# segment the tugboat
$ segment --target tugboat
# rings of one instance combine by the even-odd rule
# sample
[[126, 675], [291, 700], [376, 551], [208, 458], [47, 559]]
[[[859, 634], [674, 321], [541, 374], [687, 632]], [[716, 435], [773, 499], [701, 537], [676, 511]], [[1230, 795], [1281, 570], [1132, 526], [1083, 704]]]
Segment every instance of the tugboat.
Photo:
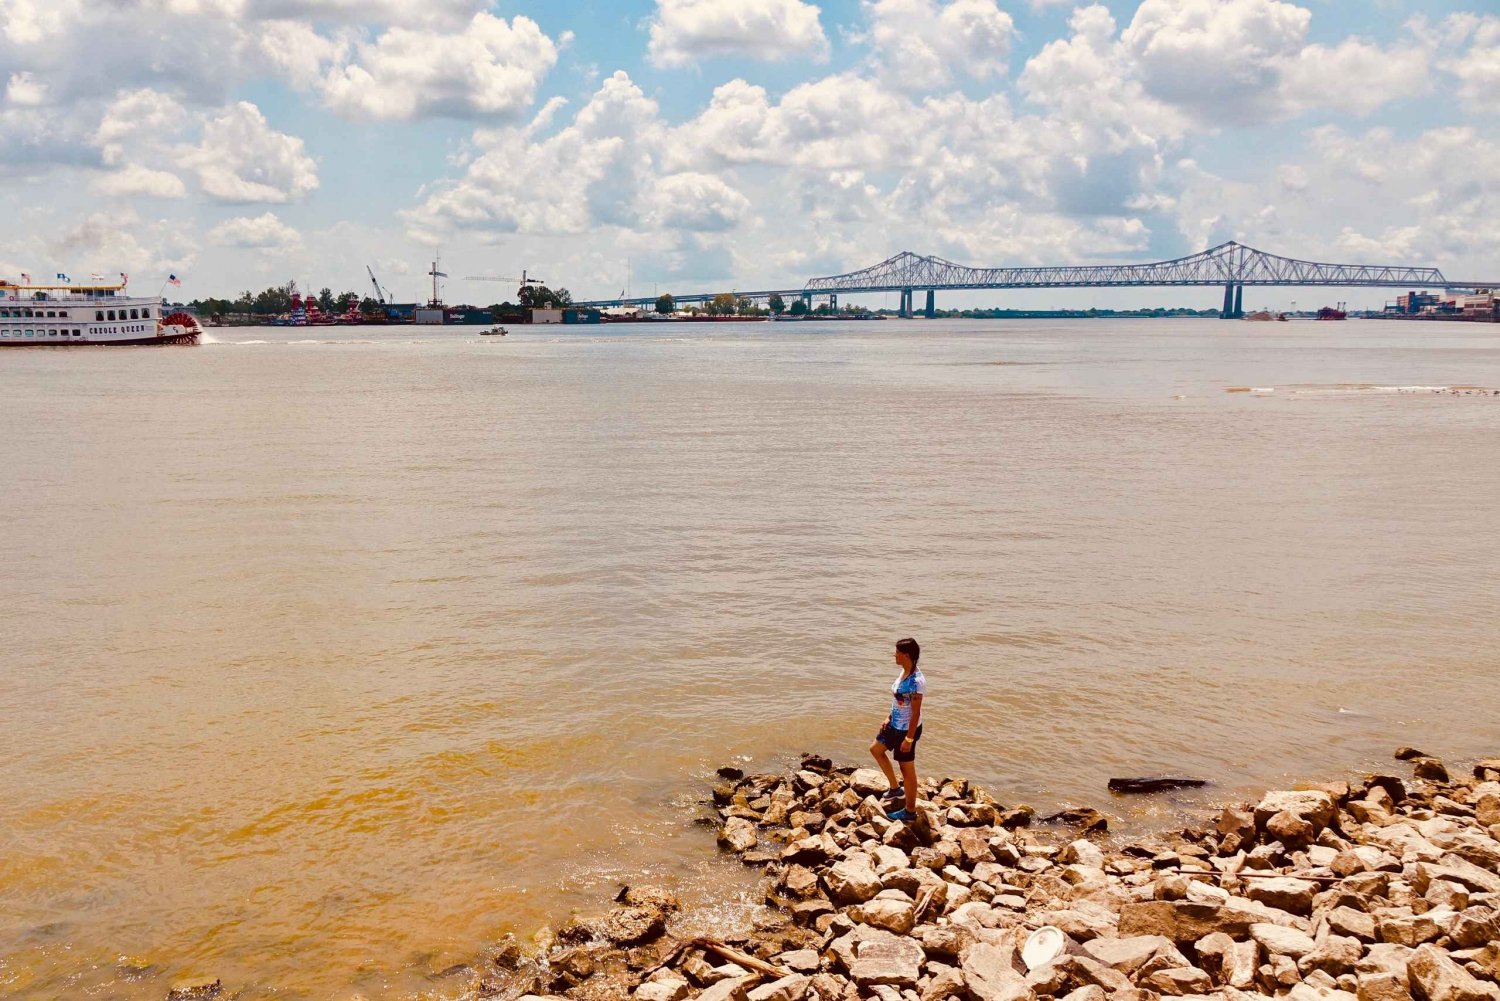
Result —
[[[22, 273], [20, 284], [0, 278], [0, 347], [99, 345], [127, 346], [138, 345], [197, 344], [203, 329], [195, 316], [181, 311], [167, 313], [162, 296], [135, 297], [124, 294], [129, 277], [122, 273], [118, 283], [95, 280], [87, 284], [70, 283], [65, 275], [58, 274], [58, 284], [31, 284], [30, 276]], [[176, 284], [175, 276], [167, 280]]]
[[1329, 307], [1325, 306], [1318, 311], [1316, 319], [1322, 321], [1347, 320], [1346, 302], [1339, 302], [1336, 307]]
[[506, 336], [508, 332], [506, 328], [502, 327], [496, 327], [491, 329], [480, 331], [480, 336]]

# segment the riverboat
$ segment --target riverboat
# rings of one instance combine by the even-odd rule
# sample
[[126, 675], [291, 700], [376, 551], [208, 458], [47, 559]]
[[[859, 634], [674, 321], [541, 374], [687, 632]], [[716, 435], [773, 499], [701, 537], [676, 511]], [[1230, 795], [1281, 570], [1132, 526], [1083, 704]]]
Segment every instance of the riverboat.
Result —
[[196, 344], [203, 330], [197, 318], [183, 311], [168, 312], [161, 296], [128, 296], [124, 275], [119, 283], [93, 282], [86, 284], [17, 284], [0, 278], [0, 347], [75, 346], [110, 346]]

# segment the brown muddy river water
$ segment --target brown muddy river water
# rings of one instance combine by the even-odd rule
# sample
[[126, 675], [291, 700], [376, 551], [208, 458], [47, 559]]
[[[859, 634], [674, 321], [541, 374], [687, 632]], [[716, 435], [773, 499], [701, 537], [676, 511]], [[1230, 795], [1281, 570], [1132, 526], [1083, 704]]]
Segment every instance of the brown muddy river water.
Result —
[[[1391, 387], [1500, 386], [1500, 329], [1481, 324], [1317, 323], [1260, 326], [1205, 319], [574, 328], [485, 339], [465, 330], [223, 330], [197, 349], [5, 352], [0, 369], [0, 996], [159, 999], [178, 977], [218, 976], [242, 998], [454, 998], [460, 980], [435, 976], [499, 937], [605, 903], [616, 882], [650, 878], [680, 888], [705, 923], [741, 920], [750, 887], [692, 818], [713, 767], [742, 755], [770, 765], [806, 749], [857, 761], [888, 708], [892, 640], [917, 635], [929, 686], [920, 766], [984, 781], [1006, 802], [1091, 803], [1138, 828], [1268, 785], [1384, 764], [1398, 742], [1457, 759], [1500, 752], [1500, 396]], [[1106, 778], [1164, 771], [1214, 780], [1198, 797], [1111, 800]]]

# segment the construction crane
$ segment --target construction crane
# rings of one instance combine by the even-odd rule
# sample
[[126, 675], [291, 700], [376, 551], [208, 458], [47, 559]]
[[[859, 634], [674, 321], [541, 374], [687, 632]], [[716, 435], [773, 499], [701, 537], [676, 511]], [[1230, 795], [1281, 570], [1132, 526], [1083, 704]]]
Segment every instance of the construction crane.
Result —
[[540, 285], [543, 281], [528, 276], [527, 271], [523, 270], [523, 275], [519, 278], [492, 276], [468, 276], [463, 280], [472, 281], [517, 282], [523, 288], [528, 285]]
[[371, 266], [367, 265], [367, 269], [373, 288], [377, 302], [382, 306], [387, 305], [390, 297], [390, 293], [387, 289], [383, 289], [378, 280], [374, 274]]
[[440, 294], [439, 279], [449, 277], [446, 273], [439, 271], [439, 265], [440, 257], [435, 257], [428, 275], [432, 277], [432, 298], [428, 306], [435, 309], [442, 307]]

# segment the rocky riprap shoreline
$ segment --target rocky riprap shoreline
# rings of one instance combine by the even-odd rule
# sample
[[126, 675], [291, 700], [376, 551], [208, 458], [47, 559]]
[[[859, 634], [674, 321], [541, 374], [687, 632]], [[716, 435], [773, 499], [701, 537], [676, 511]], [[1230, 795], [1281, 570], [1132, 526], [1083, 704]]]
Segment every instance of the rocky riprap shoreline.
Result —
[[927, 782], [913, 823], [891, 822], [879, 804], [887, 784], [877, 771], [835, 767], [827, 759], [808, 755], [789, 773], [747, 775], [726, 767], [714, 792], [721, 845], [766, 872], [766, 908], [750, 930], [726, 941], [673, 935], [677, 901], [656, 888], [626, 888], [601, 920], [575, 920], [544, 939], [535, 958], [508, 941], [493, 959], [502, 971], [478, 985], [484, 997], [638, 998], [642, 1001], [944, 1001], [1153, 1001], [1161, 996], [1246, 1001], [1248, 995], [1300, 1001], [1500, 1001], [1500, 759], [1480, 760], [1467, 775], [1451, 775], [1441, 761], [1404, 748], [1414, 776], [1382, 775], [1265, 795], [1257, 804], [1226, 807], [1215, 822], [1117, 847], [1099, 843], [1106, 820], [1093, 810], [1070, 811], [1042, 829], [1026, 808], [1008, 809], [964, 779]]

